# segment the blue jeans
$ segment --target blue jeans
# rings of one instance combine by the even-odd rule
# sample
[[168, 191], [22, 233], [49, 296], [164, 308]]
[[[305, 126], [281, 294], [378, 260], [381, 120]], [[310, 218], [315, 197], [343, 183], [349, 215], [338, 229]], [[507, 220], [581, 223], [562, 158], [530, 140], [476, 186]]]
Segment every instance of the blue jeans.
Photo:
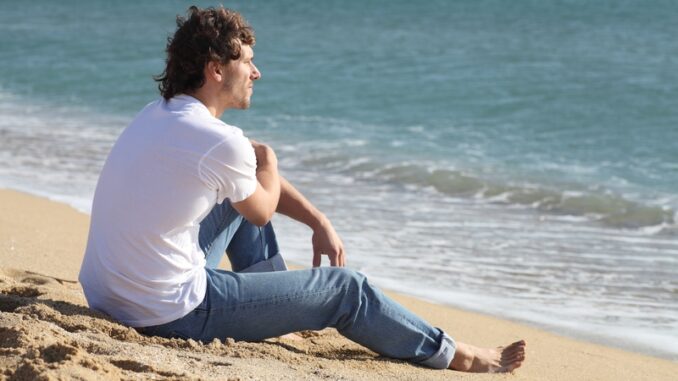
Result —
[[[279, 251], [271, 223], [259, 228], [245, 220], [227, 201], [215, 207], [200, 225], [199, 244], [206, 254], [207, 290], [203, 302], [187, 315], [170, 323], [138, 329], [144, 334], [168, 337], [191, 338], [205, 342], [229, 337], [238, 340], [255, 341], [304, 330], [318, 330], [330, 327], [336, 328], [343, 336], [387, 357], [406, 360], [434, 368], [447, 368], [454, 356], [456, 344], [450, 337], [407, 310], [371, 285], [363, 274], [345, 268], [325, 267], [294, 271], [287, 271]], [[216, 269], [225, 251], [234, 271], [225, 271]]]

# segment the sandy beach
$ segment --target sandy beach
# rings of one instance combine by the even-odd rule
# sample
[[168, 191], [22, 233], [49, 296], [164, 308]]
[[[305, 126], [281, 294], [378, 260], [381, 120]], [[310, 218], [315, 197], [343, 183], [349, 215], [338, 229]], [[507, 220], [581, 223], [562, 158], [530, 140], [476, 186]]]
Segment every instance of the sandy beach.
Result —
[[449, 333], [456, 339], [478, 345], [489, 346], [525, 339], [528, 344], [527, 361], [514, 374], [496, 375], [477, 375], [428, 369], [384, 358], [345, 339], [332, 330], [317, 332], [302, 332], [303, 340], [271, 339], [258, 343], [233, 342], [229, 340], [206, 343], [145, 337], [105, 316], [88, 310], [81, 288], [76, 280], [87, 236], [88, 216], [66, 205], [10, 190], [0, 190], [0, 379], [14, 380], [55, 379], [219, 379], [227, 380], [290, 379], [373, 380], [377, 379], [428, 380], [450, 379], [473, 380], [674, 380], [678, 370], [678, 363], [570, 339], [520, 324], [421, 301], [410, 297], [389, 293], [398, 301]]

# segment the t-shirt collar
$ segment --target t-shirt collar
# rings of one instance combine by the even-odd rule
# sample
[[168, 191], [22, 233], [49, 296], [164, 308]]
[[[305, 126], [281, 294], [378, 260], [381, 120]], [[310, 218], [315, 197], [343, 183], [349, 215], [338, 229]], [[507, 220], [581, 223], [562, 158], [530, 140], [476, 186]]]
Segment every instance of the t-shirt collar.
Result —
[[169, 108], [177, 110], [175, 109], [189, 108], [198, 112], [201, 114], [209, 115], [210, 117], [214, 117], [209, 110], [201, 101], [194, 97], [186, 94], [179, 94], [170, 99], [169, 104]]

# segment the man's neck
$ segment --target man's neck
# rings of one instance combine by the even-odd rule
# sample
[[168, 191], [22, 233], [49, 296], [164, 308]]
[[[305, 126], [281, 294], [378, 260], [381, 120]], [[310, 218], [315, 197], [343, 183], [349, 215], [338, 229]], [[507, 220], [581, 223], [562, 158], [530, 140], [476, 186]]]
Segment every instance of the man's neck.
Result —
[[204, 88], [202, 88], [194, 92], [186, 94], [195, 98], [201, 102], [215, 118], [220, 118], [225, 110], [220, 104], [218, 97], [212, 96], [206, 92]]

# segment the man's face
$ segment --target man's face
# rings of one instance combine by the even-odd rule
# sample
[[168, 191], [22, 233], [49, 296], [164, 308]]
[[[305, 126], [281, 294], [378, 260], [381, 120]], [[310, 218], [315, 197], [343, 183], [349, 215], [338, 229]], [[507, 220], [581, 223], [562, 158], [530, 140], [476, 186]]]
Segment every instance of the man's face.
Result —
[[241, 54], [239, 59], [231, 61], [225, 68], [225, 77], [222, 88], [222, 93], [227, 101], [227, 108], [247, 109], [250, 105], [250, 100], [253, 90], [253, 82], [261, 77], [260, 73], [253, 62], [253, 50], [251, 46], [243, 44], [241, 47]]

